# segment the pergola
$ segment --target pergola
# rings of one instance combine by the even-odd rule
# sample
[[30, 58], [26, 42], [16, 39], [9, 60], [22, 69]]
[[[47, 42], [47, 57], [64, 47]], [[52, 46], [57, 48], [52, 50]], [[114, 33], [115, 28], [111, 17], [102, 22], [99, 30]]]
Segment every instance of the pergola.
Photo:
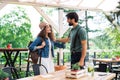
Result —
[[[63, 22], [63, 17], [64, 9], [78, 10], [83, 11], [102, 11], [106, 13], [108, 13], [112, 11], [113, 12], [117, 11], [118, 2], [120, 2], [120, 0], [0, 0], [0, 9], [1, 9], [7, 5], [7, 4], [11, 4], [24, 5], [31, 6], [37, 10], [42, 17], [44, 17], [47, 22], [50, 23], [59, 34], [59, 38], [60, 37], [64, 34], [67, 29], [65, 29], [63, 30], [64, 27]], [[58, 25], [56, 25], [44, 11], [41, 7], [49, 7], [58, 8]], [[62, 50], [59, 51], [62, 52]], [[79, 13], [78, 15], [80, 15]], [[60, 56], [62, 56], [61, 54]]]
[[[59, 34], [61, 37], [64, 34], [67, 29], [65, 30], [63, 30], [63, 9], [67, 9], [87, 11], [99, 11], [110, 12], [117, 11], [116, 7], [118, 4], [118, 3], [120, 0], [0, 0], [0, 9], [1, 9], [8, 4], [13, 4], [24, 5], [33, 6], [40, 14], [40, 15], [44, 17], [47, 22], [51, 23], [51, 24], [54, 28]], [[41, 8], [42, 7], [51, 7], [58, 8], [58, 14], [59, 12], [58, 17], [59, 25], [57, 26], [49, 17]]]

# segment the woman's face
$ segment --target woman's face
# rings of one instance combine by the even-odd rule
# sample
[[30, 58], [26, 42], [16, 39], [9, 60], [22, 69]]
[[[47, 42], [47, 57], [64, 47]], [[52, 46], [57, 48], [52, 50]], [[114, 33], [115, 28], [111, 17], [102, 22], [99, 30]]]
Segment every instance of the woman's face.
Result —
[[51, 33], [51, 27], [48, 25], [47, 24], [45, 31], [46, 29], [46, 33]]

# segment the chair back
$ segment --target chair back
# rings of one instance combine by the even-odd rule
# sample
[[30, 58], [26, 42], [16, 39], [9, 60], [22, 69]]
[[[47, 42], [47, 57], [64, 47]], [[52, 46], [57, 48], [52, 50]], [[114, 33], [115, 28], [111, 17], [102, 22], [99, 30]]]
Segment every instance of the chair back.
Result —
[[34, 74], [35, 75], [40, 75], [40, 67], [43, 67], [45, 70], [47, 74], [48, 72], [48, 71], [46, 67], [44, 65], [40, 64], [33, 64], [32, 66]]
[[40, 75], [40, 70], [39, 66], [40, 68], [39, 64], [33, 64], [32, 66], [34, 74], [35, 75]]
[[[38, 59], [39, 64], [34, 64], [34, 62], [32, 66], [34, 75], [40, 75], [40, 67], [43, 67], [45, 70], [47, 74], [48, 72], [47, 68], [43, 65], [41, 63], [41, 56], [39, 56]], [[29, 62], [27, 64], [27, 67], [26, 76], [28, 76], [29, 68], [30, 67]], [[29, 49], [29, 51], [28, 60], [29, 61], [30, 57], [31, 59], [30, 51]], [[34, 41], [30, 41], [28, 45], [29, 48], [30, 44]]]
[[9, 74], [9, 80], [14, 80], [20, 78], [18, 76], [17, 69], [13, 67], [4, 67], [2, 70], [7, 73]]

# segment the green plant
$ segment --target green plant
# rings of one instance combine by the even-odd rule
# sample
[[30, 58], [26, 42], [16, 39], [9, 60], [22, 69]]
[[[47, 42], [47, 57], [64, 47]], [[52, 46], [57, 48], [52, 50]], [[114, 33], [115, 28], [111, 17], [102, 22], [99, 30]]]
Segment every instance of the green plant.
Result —
[[77, 63], [73, 64], [72, 65], [72, 70], [80, 70], [80, 65]]
[[0, 48], [1, 47], [5, 48], [8, 43], [11, 43], [13, 48], [26, 48], [28, 44], [29, 41], [33, 39], [31, 31], [30, 32], [31, 26], [31, 22], [26, 12], [25, 13], [25, 9], [21, 7], [17, 7], [15, 8], [8, 13], [7, 13], [0, 17], [0, 42], [1, 40], [0, 44]]
[[9, 77], [9, 74], [1, 70], [0, 71], [0, 80], [4, 80], [4, 79]]
[[113, 51], [113, 56], [115, 56], [113, 57], [120, 56], [120, 52], [118, 51]]

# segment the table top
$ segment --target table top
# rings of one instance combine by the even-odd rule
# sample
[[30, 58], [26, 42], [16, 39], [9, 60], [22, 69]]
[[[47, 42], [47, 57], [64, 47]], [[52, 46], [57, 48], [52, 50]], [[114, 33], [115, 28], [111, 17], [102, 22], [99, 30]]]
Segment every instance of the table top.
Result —
[[93, 77], [91, 76], [86, 75], [81, 77], [78, 79], [74, 79], [66, 78], [65, 75], [65, 70], [60, 70], [62, 71], [57, 71], [53, 73], [44, 75], [40, 75], [32, 77], [28, 77], [19, 79], [17, 80], [110, 80], [114, 78], [115, 77], [115, 73], [110, 73], [98, 72], [94, 72], [94, 76]]
[[113, 63], [116, 62], [120, 62], [120, 59], [114, 59], [116, 60], [110, 59], [93, 59], [93, 61], [102, 62], [109, 62], [107, 63], [111, 62]]
[[0, 48], [0, 52], [7, 51], [28, 51], [28, 48]]

